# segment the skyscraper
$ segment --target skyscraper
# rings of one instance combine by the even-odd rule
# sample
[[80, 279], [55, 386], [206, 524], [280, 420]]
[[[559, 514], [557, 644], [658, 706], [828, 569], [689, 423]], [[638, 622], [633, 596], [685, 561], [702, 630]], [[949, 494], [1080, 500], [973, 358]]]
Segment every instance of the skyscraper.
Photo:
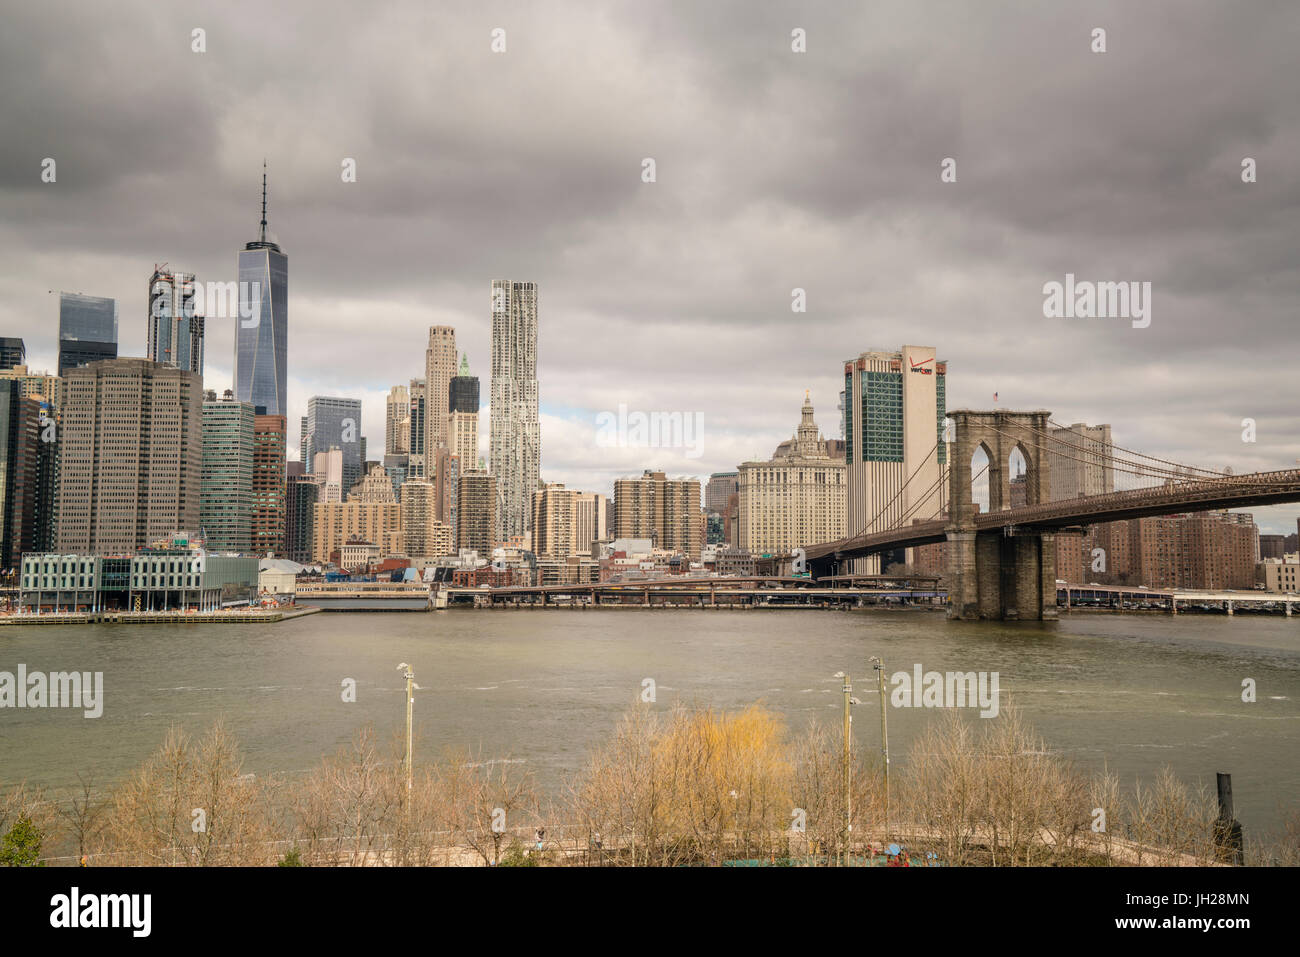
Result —
[[287, 257], [276, 243], [266, 238], [266, 175], [264, 166], [262, 210], [259, 240], [248, 243], [238, 257], [240, 314], [236, 321], [234, 376], [236, 399], [262, 408], [267, 415], [287, 415]]
[[18, 565], [23, 552], [33, 550], [36, 538], [36, 512], [39, 469], [41, 407], [38, 400], [23, 396], [21, 382], [15, 379], [0, 381], [0, 569], [8, 570]]
[[536, 283], [493, 280], [491, 285], [492, 341], [490, 413], [490, 469], [496, 480], [498, 539], [502, 541], [527, 534], [531, 524], [532, 491], [537, 487], [540, 468], [540, 433], [538, 413], [537, 352], [538, 314]]
[[344, 453], [341, 480], [344, 496], [362, 476], [364, 462], [360, 434], [362, 410], [362, 401], [340, 397], [312, 396], [308, 402], [306, 447], [311, 456], [310, 462], [314, 465], [316, 455], [337, 447]]
[[456, 374], [457, 353], [454, 328], [446, 326], [434, 326], [429, 329], [425, 368], [425, 444], [426, 463], [436, 449], [448, 446], [448, 424], [450, 385]]
[[286, 486], [285, 553], [290, 560], [305, 564], [312, 560], [314, 536], [314, 510], [320, 488], [315, 476], [307, 472], [302, 461], [287, 464]]
[[496, 542], [494, 529], [498, 525], [495, 513], [498, 499], [495, 476], [477, 469], [462, 471], [458, 478], [456, 532], [455, 540], [457, 548], [461, 550], [470, 549], [476, 551], [480, 558], [489, 558]]
[[268, 555], [281, 556], [285, 553], [286, 509], [286, 419], [282, 416], [257, 414], [254, 418], [252, 550], [260, 556]]
[[60, 309], [58, 374], [63, 377], [70, 370], [95, 361], [117, 357], [118, 320], [116, 303], [114, 299], [66, 293], [60, 293]]
[[202, 374], [203, 366], [204, 318], [197, 315], [195, 298], [196, 278], [190, 273], [170, 270], [167, 264], [156, 265], [149, 284], [146, 356], [151, 360]]
[[96, 362], [69, 371], [65, 384], [60, 451], [58, 550], [67, 553], [129, 553], [180, 531], [197, 532], [200, 518], [203, 396], [198, 374], [133, 357]]
[[[946, 484], [938, 480], [947, 457], [942, 428], [946, 410], [946, 362], [937, 360], [934, 347], [904, 346], [900, 352], [870, 351], [843, 363], [844, 393], [845, 456], [847, 467], [846, 535], [885, 530], [919, 519], [931, 519], [946, 509]], [[853, 571], [861, 574], [880, 571], [881, 558], [872, 556], [854, 561]]]
[[459, 375], [452, 377], [449, 384], [449, 406], [447, 436], [448, 447], [463, 463], [475, 463], [478, 456], [479, 430], [479, 378], [470, 375], [467, 356], [462, 356]]
[[216, 551], [249, 552], [252, 545], [255, 410], [251, 404], [234, 400], [232, 392], [228, 389], [221, 400], [210, 393], [202, 405], [203, 439], [200, 522], [209, 550]]
[[412, 478], [432, 478], [434, 472], [427, 467], [425, 422], [426, 418], [426, 384], [424, 379], [411, 379], [409, 390], [409, 444], [408, 475]]

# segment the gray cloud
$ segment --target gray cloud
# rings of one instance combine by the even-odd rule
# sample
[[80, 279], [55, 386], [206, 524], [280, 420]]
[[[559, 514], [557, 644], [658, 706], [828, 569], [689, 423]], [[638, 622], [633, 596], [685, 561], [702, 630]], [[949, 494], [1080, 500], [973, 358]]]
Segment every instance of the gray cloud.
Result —
[[[8, 5], [0, 38], [0, 250], [0, 332], [24, 336], [36, 365], [54, 365], [56, 288], [117, 297], [124, 353], [143, 352], [147, 280], [154, 262], [169, 261], [208, 279], [233, 279], [237, 250], [256, 232], [261, 159], [271, 166], [271, 227], [290, 257], [291, 414], [313, 393], [363, 395], [370, 447], [382, 446], [383, 392], [420, 373], [427, 326], [452, 323], [488, 393], [488, 281], [503, 276], [540, 282], [544, 477], [595, 489], [642, 465], [594, 446], [594, 415], [618, 406], [703, 412], [707, 431], [702, 458], [643, 462], [704, 475], [770, 449], [794, 429], [804, 388], [811, 389], [823, 431], [835, 432], [841, 361], [868, 348], [932, 342], [950, 363], [950, 405], [1048, 407], [1063, 421], [1111, 422], [1119, 442], [1170, 458], [1238, 470], [1291, 466], [1300, 455], [1293, 363], [1300, 240], [1300, 106], [1294, 50], [1300, 15], [1289, 3], [602, 4], [355, 4]], [[1154, 322], [1140, 331], [1121, 321], [1043, 319], [1041, 285], [1064, 276], [1153, 282]], [[229, 384], [232, 330], [215, 326], [208, 342], [209, 386]], [[1290, 530], [1297, 507], [1259, 510], [1264, 525]], [[57, 158], [58, 184], [39, 182], [44, 156]], [[807, 289], [809, 312], [790, 313], [791, 288]], [[1108, 53], [1089, 52], [1094, 26], [1108, 29]], [[939, 183], [939, 162], [957, 159], [958, 183]], [[489, 31], [507, 29], [508, 53], [491, 54]], [[1259, 182], [1240, 182], [1242, 157], [1258, 160]], [[1241, 418], [1258, 420], [1258, 443], [1240, 442]], [[792, 28], [807, 29], [808, 53], [790, 53]], [[340, 182], [342, 158], [358, 160], [358, 183]], [[207, 30], [208, 53], [190, 52], [191, 28]], [[640, 182], [641, 158], [656, 158], [658, 182]]]

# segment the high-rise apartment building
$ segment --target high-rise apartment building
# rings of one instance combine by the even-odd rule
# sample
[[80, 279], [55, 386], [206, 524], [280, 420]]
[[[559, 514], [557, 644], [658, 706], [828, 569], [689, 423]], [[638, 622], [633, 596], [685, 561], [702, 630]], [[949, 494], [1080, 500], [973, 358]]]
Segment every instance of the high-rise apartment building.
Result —
[[460, 550], [474, 549], [482, 559], [489, 557], [496, 543], [495, 530], [497, 526], [496, 507], [498, 499], [495, 476], [481, 470], [462, 470], [459, 477], [457, 492], [456, 548]]
[[1156, 516], [1094, 525], [1081, 537], [1081, 580], [1106, 584], [1145, 585], [1151, 588], [1220, 589], [1251, 589], [1254, 584], [1259, 541], [1258, 529], [1249, 513], [1202, 512]]
[[[934, 347], [905, 345], [899, 352], [868, 351], [844, 363], [844, 438], [847, 469], [846, 536], [909, 524], [915, 518], [930, 519], [945, 512], [947, 490], [939, 475], [947, 457], [942, 428], [946, 410], [946, 362], [937, 360]], [[854, 573], [878, 572], [882, 566], [880, 555], [853, 561]], [[885, 562], [901, 559], [907, 556], [886, 556]]]
[[450, 386], [452, 378], [456, 376], [457, 362], [457, 351], [454, 328], [446, 326], [432, 326], [429, 330], [425, 361], [425, 436], [424, 447], [426, 456], [431, 456], [436, 449], [449, 446], [448, 425]]
[[540, 438], [537, 369], [538, 292], [536, 283], [493, 280], [491, 285], [492, 335], [490, 416], [490, 470], [496, 478], [498, 537], [501, 541], [528, 534], [531, 519], [531, 496], [538, 483], [540, 468]]
[[779, 554], [812, 544], [838, 540], [845, 535], [846, 465], [842, 460], [830, 457], [815, 422], [810, 396], [806, 393], [799, 426], [793, 439], [781, 446], [787, 451], [768, 462], [744, 462], [739, 469], [738, 494], [739, 546], [755, 554]]
[[1081, 422], [1067, 427], [1051, 427], [1048, 431], [1050, 439], [1044, 443], [1047, 451], [1047, 462], [1050, 469], [1050, 499], [1054, 501], [1114, 492], [1114, 470], [1111, 461], [1113, 450], [1110, 425], [1089, 426]]
[[112, 299], [64, 292], [60, 294], [58, 375], [63, 377], [72, 369], [93, 362], [117, 357], [118, 341], [118, 319], [116, 302]]
[[0, 571], [8, 571], [19, 566], [23, 553], [36, 550], [36, 522], [41, 430], [41, 406], [37, 399], [24, 397], [18, 380], [0, 380]]
[[314, 537], [314, 510], [320, 487], [314, 475], [306, 472], [303, 462], [292, 462], [287, 465], [286, 486], [285, 551], [287, 558], [303, 565], [312, 561]]
[[341, 481], [344, 494], [362, 477], [364, 456], [361, 437], [362, 405], [360, 400], [339, 397], [313, 396], [308, 401], [306, 453], [310, 458], [303, 459], [314, 463], [316, 454], [337, 448], [343, 452]]
[[261, 408], [269, 415], [287, 415], [287, 258], [278, 244], [267, 239], [266, 200], [266, 175], [264, 167], [261, 220], [259, 239], [246, 244], [238, 259], [240, 314], [235, 332], [234, 378], [236, 399]]
[[548, 483], [533, 492], [532, 519], [532, 549], [536, 555], [557, 558], [591, 554], [593, 542], [605, 539], [605, 496], [566, 488], [561, 483]]
[[399, 385], [391, 387], [386, 403], [385, 455], [405, 455], [410, 453], [410, 394], [407, 386]]
[[202, 423], [203, 396], [201, 379], [196, 373], [135, 358], [105, 360], [70, 370], [66, 378], [62, 419], [59, 490], [58, 550], [67, 553], [92, 554], [130, 553], [180, 531], [195, 531], [199, 527], [203, 454]]
[[703, 539], [703, 530], [700, 482], [695, 478], [669, 479], [663, 471], [646, 470], [641, 477], [617, 479], [615, 483], [615, 497], [616, 527], [613, 533], [619, 538], [650, 539], [657, 548], [683, 553], [690, 561], [699, 561]]
[[425, 480], [412, 480], [403, 484], [401, 507], [403, 537], [407, 555], [414, 559], [428, 559], [454, 554], [452, 528], [438, 518], [437, 490], [434, 484]]
[[202, 374], [204, 353], [204, 318], [197, 314], [195, 297], [196, 279], [192, 273], [171, 270], [167, 264], [156, 265], [149, 282], [146, 357], [151, 360]]
[[252, 550], [260, 556], [283, 557], [286, 550], [286, 420], [284, 416], [259, 414], [254, 416]]
[[255, 410], [251, 404], [234, 400], [232, 391], [228, 390], [220, 400], [210, 391], [202, 407], [202, 438], [203, 442], [200, 523], [209, 551], [249, 553], [252, 547]]

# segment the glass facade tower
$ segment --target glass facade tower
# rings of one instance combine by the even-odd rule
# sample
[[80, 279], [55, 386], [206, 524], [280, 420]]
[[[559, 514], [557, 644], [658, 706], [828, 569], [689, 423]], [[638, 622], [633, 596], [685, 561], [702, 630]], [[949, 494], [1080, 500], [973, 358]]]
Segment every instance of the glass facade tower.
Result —
[[287, 415], [287, 257], [276, 242], [266, 240], [266, 177], [264, 173], [260, 240], [247, 243], [238, 260], [240, 307], [235, 340], [234, 377], [236, 399], [259, 408], [267, 415]]
[[58, 374], [63, 377], [68, 370], [85, 365], [90, 362], [117, 357], [118, 330], [117, 306], [114, 299], [69, 293], [60, 293], [60, 308]]

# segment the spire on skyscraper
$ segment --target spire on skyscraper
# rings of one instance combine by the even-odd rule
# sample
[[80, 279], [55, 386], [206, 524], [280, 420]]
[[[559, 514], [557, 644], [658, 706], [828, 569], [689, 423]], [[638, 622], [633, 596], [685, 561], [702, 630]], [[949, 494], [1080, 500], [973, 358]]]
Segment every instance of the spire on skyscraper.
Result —
[[262, 198], [262, 215], [260, 225], [260, 241], [266, 243], [266, 230], [267, 222], [266, 218], [267, 196], [267, 173], [266, 171], [267, 165], [264, 157], [264, 164]]

